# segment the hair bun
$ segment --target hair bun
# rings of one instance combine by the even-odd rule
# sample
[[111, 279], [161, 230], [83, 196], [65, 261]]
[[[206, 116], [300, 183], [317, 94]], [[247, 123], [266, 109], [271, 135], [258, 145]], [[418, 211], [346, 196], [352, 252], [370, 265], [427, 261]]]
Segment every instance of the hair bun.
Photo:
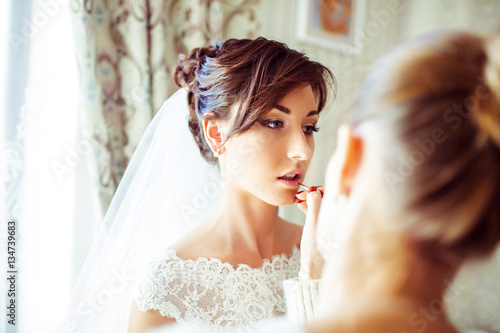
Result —
[[180, 87], [186, 87], [190, 90], [195, 87], [196, 79], [196, 74], [198, 70], [205, 62], [207, 57], [213, 58], [218, 56], [218, 50], [220, 49], [220, 45], [218, 42], [216, 46], [210, 46], [201, 48], [197, 48], [193, 49], [189, 55], [181, 54], [179, 56], [179, 64], [176, 68], [174, 74], [174, 80], [176, 84]]
[[198, 73], [207, 60], [207, 58], [215, 58], [219, 56], [221, 52], [220, 50], [223, 42], [219, 42], [216, 46], [209, 46], [201, 48], [194, 48], [189, 55], [181, 54], [179, 56], [179, 63], [175, 70], [173, 78], [176, 84], [180, 87], [187, 87], [188, 91], [187, 97], [187, 101], [190, 112], [189, 121], [189, 128], [199, 148], [202, 155], [207, 161], [215, 163], [216, 161], [210, 148], [204, 138], [202, 127], [200, 125], [198, 117], [198, 104], [200, 93], [199, 81]]
[[500, 99], [500, 29], [494, 34], [493, 34], [489, 40], [487, 40], [486, 46], [487, 58], [488, 56], [487, 64], [485, 69], [485, 73], [486, 79], [490, 88], [499, 101]]
[[478, 122], [480, 129], [486, 137], [492, 139], [499, 148], [500, 146], [500, 29], [486, 42], [485, 46], [487, 55], [487, 61], [484, 69], [485, 83], [487, 87], [492, 95], [487, 99], [485, 107], [481, 108], [478, 117]]

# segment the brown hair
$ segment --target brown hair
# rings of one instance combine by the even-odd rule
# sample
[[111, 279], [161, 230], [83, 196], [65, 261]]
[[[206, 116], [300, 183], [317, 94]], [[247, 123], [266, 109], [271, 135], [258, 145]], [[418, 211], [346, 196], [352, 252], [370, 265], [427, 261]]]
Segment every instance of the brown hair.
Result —
[[180, 63], [175, 70], [174, 79], [178, 86], [188, 88], [188, 102], [190, 109], [189, 127], [199, 147], [202, 156], [209, 162], [216, 161], [203, 135], [203, 119], [229, 120], [232, 105], [240, 105], [230, 129], [226, 135], [226, 141], [230, 136], [246, 131], [263, 115], [278, 104], [291, 90], [310, 84], [317, 100], [318, 111], [322, 110], [326, 104], [330, 82], [334, 84], [335, 80], [330, 70], [324, 66], [311, 60], [302, 53], [289, 49], [285, 44], [260, 37], [254, 40], [246, 39], [230, 39], [213, 46], [194, 49], [188, 56], [180, 55]]
[[413, 244], [426, 253], [445, 257], [452, 256], [484, 255], [492, 251], [500, 239], [500, 99], [499, 76], [500, 32], [489, 41], [470, 34], [450, 31], [440, 31], [404, 45], [379, 62], [362, 87], [361, 92], [353, 110], [353, 126], [369, 121], [382, 123], [384, 139], [400, 143], [401, 154], [385, 150], [383, 158], [387, 172], [383, 175], [385, 184], [394, 185], [389, 197], [400, 212], [405, 212], [402, 221]]

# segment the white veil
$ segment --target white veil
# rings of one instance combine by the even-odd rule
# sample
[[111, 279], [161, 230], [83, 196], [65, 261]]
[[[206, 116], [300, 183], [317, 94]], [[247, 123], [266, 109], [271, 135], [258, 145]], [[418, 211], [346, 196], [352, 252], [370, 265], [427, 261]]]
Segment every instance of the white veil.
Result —
[[212, 210], [220, 190], [220, 174], [217, 166], [207, 163], [202, 157], [188, 127], [188, 118], [189, 114], [186, 89], [180, 89], [166, 101], [147, 129], [138, 146], [122, 179], [87, 258], [73, 292], [71, 308], [62, 328], [64, 332], [125, 332], [132, 300], [134, 287], [139, 274], [151, 260], [193, 227], [205, 219]]

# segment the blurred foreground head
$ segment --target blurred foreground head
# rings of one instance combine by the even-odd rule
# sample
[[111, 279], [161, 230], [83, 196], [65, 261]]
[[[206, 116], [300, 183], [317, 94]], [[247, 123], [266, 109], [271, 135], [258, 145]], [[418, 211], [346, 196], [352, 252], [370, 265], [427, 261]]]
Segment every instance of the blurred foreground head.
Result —
[[500, 238], [500, 31], [487, 40], [465, 33], [440, 31], [403, 45], [379, 62], [363, 84], [352, 113], [352, 125], [354, 132], [363, 132], [368, 146], [375, 147], [380, 172], [373, 174], [381, 185], [373, 195], [382, 197], [394, 216], [398, 216], [399, 225], [410, 244], [423, 254], [441, 259], [490, 254]]

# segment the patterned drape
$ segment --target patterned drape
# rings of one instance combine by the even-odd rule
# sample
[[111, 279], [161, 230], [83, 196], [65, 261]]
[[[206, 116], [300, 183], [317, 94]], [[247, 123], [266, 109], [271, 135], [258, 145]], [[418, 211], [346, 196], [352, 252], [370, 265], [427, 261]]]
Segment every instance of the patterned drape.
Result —
[[178, 54], [192, 48], [232, 37], [256, 37], [260, 29], [254, 10], [260, 0], [74, 0], [70, 3], [74, 16], [74, 29], [85, 119], [84, 124], [86, 136], [90, 138], [93, 146], [93, 180], [100, 199], [102, 214], [106, 211], [118, 184], [141, 137], [154, 114], [176, 88], [171, 78], [171, 72], [177, 63]]

